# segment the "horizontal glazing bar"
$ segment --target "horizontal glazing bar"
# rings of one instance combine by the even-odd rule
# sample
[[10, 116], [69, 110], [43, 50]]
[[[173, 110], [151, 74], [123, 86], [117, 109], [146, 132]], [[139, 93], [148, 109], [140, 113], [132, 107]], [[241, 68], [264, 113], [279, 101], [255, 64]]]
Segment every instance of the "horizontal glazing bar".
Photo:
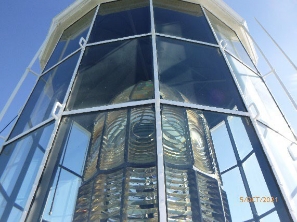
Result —
[[238, 58], [236, 56], [226, 49], [224, 49], [225, 51], [226, 52], [241, 63], [242, 64], [252, 71], [254, 73], [260, 77], [262, 77], [260, 73], [256, 72], [254, 72], [256, 71], [252, 69], [246, 64], [241, 60]]
[[43, 72], [40, 76], [40, 77], [44, 75], [59, 65], [72, 56], [76, 53], [80, 51], [82, 49], [80, 48], [76, 50], [72, 53], [67, 56], [63, 59], [61, 60], [53, 66]]
[[195, 40], [183, 38], [169, 35], [164, 34], [156, 33], [156, 36], [159, 36], [173, 39], [180, 40], [193, 43], [201, 44], [215, 47], [219, 47], [219, 45], [205, 42]]
[[149, 99], [151, 100], [136, 101], [124, 103], [116, 104], [109, 105], [96, 107], [80, 109], [76, 110], [68, 111], [64, 111], [62, 114], [62, 116], [78, 114], [83, 113], [87, 113], [92, 112], [109, 110], [123, 108], [135, 106], [137, 106], [149, 104], [153, 104], [155, 103], [155, 99]]
[[241, 116], [245, 116], [249, 117], [250, 116], [248, 112], [239, 111], [233, 110], [229, 110], [221, 108], [212, 107], [201, 105], [192, 104], [188, 103], [172, 101], [161, 99], [161, 103], [169, 105], [182, 106], [182, 107], [198, 109], [208, 111], [212, 111], [221, 113], [237, 115]]
[[98, 42], [86, 44], [86, 47], [91, 46], [93, 46], [103, 44], [114, 42], [125, 40], [127, 40], [141, 37], [150, 36], [151, 34], [152, 33], [149, 33], [145, 34], [137, 35], [126, 37], [120, 38], [108, 40]]
[[11, 143], [24, 136], [37, 129], [45, 125], [55, 119], [52, 117], [40, 123], [32, 128], [31, 128], [15, 137], [7, 141], [3, 144], [3, 147]]

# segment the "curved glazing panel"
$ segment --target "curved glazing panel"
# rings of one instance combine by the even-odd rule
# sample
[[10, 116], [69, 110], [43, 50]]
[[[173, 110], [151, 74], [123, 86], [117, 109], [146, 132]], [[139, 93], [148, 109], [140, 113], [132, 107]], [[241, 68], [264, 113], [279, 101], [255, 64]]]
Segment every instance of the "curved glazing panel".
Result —
[[240, 59], [251, 68], [256, 71], [255, 65], [253, 63], [247, 52], [240, 41], [236, 33], [230, 28], [211, 13], [209, 11], [205, 10], [207, 15], [216, 34], [220, 44], [227, 50]]
[[[155, 116], [153, 106], [141, 106], [139, 107], [125, 108], [111, 111], [81, 114], [63, 118], [62, 123], [53, 147], [53, 152], [49, 158], [55, 161], [48, 174], [51, 182], [47, 184], [49, 190], [43, 193], [44, 206], [40, 206], [40, 211], [44, 208], [42, 215], [44, 221], [85, 221], [108, 220], [114, 221], [119, 220], [137, 220], [158, 221], [158, 204], [155, 129]], [[46, 182], [47, 178], [46, 172], [41, 180]], [[39, 193], [45, 187], [39, 186]], [[138, 91], [134, 91], [136, 96]], [[50, 164], [47, 169], [51, 168]]]
[[[167, 202], [168, 220], [173, 222], [177, 219], [197, 221], [229, 221], [256, 220], [263, 218], [272, 213], [276, 213], [278, 218], [290, 220], [281, 195], [278, 189], [274, 178], [261, 146], [248, 119], [229, 115], [167, 105], [163, 105], [162, 112], [162, 123], [164, 156]], [[183, 155], [179, 151], [187, 142], [189, 151]], [[176, 140], [180, 138], [181, 143], [177, 143], [169, 136], [176, 133]], [[248, 199], [254, 197], [259, 197], [259, 203]], [[260, 200], [269, 197], [269, 202], [263, 204]], [[184, 161], [191, 158], [191, 163]], [[224, 144], [220, 138], [224, 137]]]
[[122, 0], [120, 1], [115, 1], [107, 3], [101, 4], [89, 39], [90, 43], [103, 41], [105, 40], [116, 39], [129, 36], [151, 33], [150, 20], [149, 0]]
[[245, 108], [227, 65], [219, 49], [219, 48], [196, 44], [183, 41], [170, 39], [171, 38], [157, 37], [157, 43], [158, 63], [159, 69], [160, 87], [161, 97], [165, 89], [164, 86], [171, 88], [185, 96], [188, 99], [186, 100], [181, 97], [172, 97], [172, 94], [167, 95], [166, 99], [171, 100], [215, 107], [236, 110], [245, 111]]
[[182, 1], [174, 0], [153, 0], [154, 10], [154, 16], [156, 33], [174, 36], [183, 38], [188, 39], [200, 41], [216, 44], [216, 41], [212, 32], [209, 26], [202, 10], [199, 5]]
[[0, 157], [0, 202], [0, 221], [19, 221], [23, 212], [39, 169], [53, 129], [54, 124], [50, 123], [32, 132], [26, 136], [4, 147]]
[[289, 138], [295, 140], [294, 136], [291, 131], [288, 125], [279, 109], [274, 100], [267, 87], [261, 78], [256, 74], [245, 66], [232, 56], [227, 53], [227, 57], [230, 64], [237, 80], [244, 95], [244, 99], [247, 105], [250, 109], [254, 117], [261, 121], [275, 130]]
[[66, 93], [76, 65], [79, 55], [77, 52], [76, 54], [71, 57], [56, 67], [40, 77], [35, 88], [34, 89], [18, 120], [16, 124], [9, 137], [12, 138], [21, 133], [33, 127], [52, 116], [52, 110], [56, 102], [63, 103], [64, 98]]
[[[152, 82], [153, 78], [152, 55], [152, 45], [151, 38], [147, 37], [133, 39], [120, 41], [98, 45], [97, 46], [87, 47], [81, 62], [70, 98], [68, 102], [67, 109], [71, 110], [92, 107], [137, 100], [150, 99], [153, 97], [153, 86]], [[138, 94], [132, 93], [137, 90]]]
[[51, 56], [44, 70], [48, 69], [72, 53], [76, 50], [80, 48], [80, 44], [79, 43], [81, 38], [82, 38], [86, 39], [87, 33], [88, 35], [89, 28], [94, 16], [96, 10], [94, 9], [88, 13], [69, 27], [64, 31]]

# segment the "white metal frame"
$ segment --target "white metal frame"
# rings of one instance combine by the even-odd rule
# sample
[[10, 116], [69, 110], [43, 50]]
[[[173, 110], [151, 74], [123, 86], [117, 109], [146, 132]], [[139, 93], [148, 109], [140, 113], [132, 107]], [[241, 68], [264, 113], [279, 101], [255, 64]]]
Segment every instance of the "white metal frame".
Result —
[[[297, 216], [295, 212], [295, 208], [294, 203], [291, 202], [289, 198], [290, 194], [287, 189], [282, 185], [287, 183], [286, 182], [281, 175], [282, 175], [280, 170], [277, 166], [277, 164], [275, 160], [272, 155], [268, 145], [266, 143], [258, 128], [258, 123], [256, 122], [261, 122], [261, 121], [254, 119], [256, 118], [250, 118], [257, 135], [263, 148], [264, 153], [265, 153], [276, 178], [277, 181], [288, 207], [291, 215], [294, 221], [297, 221]], [[235, 82], [246, 106], [247, 108], [247, 105], [244, 99], [245, 98], [242, 92], [236, 79], [235, 75], [229, 62], [226, 56], [226, 53], [224, 47], [220, 44], [220, 48], [223, 55]], [[218, 39], [214, 30], [205, 12], [203, 7], [202, 7], [205, 15], [214, 34], [218, 42]], [[250, 117], [252, 117], [252, 113], [249, 106], [248, 106], [248, 110]], [[268, 126], [266, 126], [270, 129], [283, 136], [283, 135], [277, 132]], [[250, 69], [245, 63], [241, 62], [245, 66]], [[248, 33], [246, 29], [245, 27], [246, 34], [247, 33]], [[239, 58], [238, 61], [242, 61]], [[229, 51], [228, 53], [232, 55]], [[271, 94], [272, 98], [274, 97]], [[275, 101], [276, 105], [278, 104]], [[264, 81], [263, 81], [265, 85], [266, 85]], [[233, 57], [236, 58], [238, 57]]]

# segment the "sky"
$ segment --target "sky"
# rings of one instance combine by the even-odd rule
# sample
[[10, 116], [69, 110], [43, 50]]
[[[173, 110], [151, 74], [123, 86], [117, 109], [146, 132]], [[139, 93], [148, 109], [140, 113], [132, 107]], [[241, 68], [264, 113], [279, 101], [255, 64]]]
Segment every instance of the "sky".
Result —
[[[48, 1], [42, 0], [10, 1], [0, 0], [0, 111], [1, 111], [20, 78], [23, 74], [37, 51], [46, 37], [52, 18], [75, 1], [73, 0], [54, 0]], [[292, 67], [265, 33], [260, 27], [254, 19], [257, 18], [288, 55], [295, 64], [297, 64], [297, 46], [296, 42], [297, 36], [297, 0], [224, 0], [227, 4], [246, 20], [251, 34], [260, 46], [288, 88], [288, 89], [297, 102], [297, 72]], [[267, 77], [267, 83], [271, 88], [272, 92], [284, 111], [288, 116], [297, 132], [297, 123], [296, 112], [292, 106], [284, 97], [283, 93], [274, 76], [271, 75]], [[17, 110], [23, 105], [29, 92], [32, 87], [32, 80], [36, 79], [31, 73], [22, 89], [24, 93], [20, 93], [15, 100], [11, 108], [0, 124], [0, 130], [17, 114]], [[263, 69], [264, 73], [270, 71]], [[259, 63], [263, 61], [259, 59]]]

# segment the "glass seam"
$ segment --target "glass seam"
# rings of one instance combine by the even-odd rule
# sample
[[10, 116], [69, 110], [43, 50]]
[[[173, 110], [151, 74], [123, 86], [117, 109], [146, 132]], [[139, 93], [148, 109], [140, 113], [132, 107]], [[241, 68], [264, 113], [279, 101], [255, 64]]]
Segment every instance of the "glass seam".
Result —
[[9, 140], [6, 141], [3, 145], [3, 147], [8, 145], [13, 142], [23, 137], [40, 128], [52, 121], [55, 119], [52, 117], [51, 117], [47, 119], [35, 126], [29, 129], [14, 137]]
[[147, 36], [151, 36], [151, 33], [147, 33], [143, 34], [130, 36], [119, 38], [107, 40], [91, 43], [87, 43], [86, 46], [87, 47], [100, 45], [109, 43], [113, 43], [114, 42], [127, 40], [143, 37]]
[[173, 39], [185, 41], [184, 42], [196, 43], [198, 44], [205, 45], [215, 47], [217, 47], [218, 49], [219, 45], [218, 44], [214, 44], [206, 42], [195, 40], [184, 38], [176, 36], [159, 33], [156, 33], [156, 36], [159, 36]]
[[153, 104], [155, 103], [155, 99], [148, 99], [150, 100], [146, 100], [132, 101], [123, 103], [106, 105], [94, 107], [88, 108], [76, 109], [78, 110], [63, 111], [62, 116], [79, 114], [84, 113], [89, 113], [99, 111], [105, 111], [117, 109], [132, 107], [137, 106], [145, 105], [149, 104]]
[[[77, 75], [78, 70], [84, 54], [86, 48], [86, 44], [84, 44], [80, 49], [81, 49], [81, 53], [77, 61], [76, 67], [75, 68], [73, 72], [71, 80], [70, 80], [68, 88], [64, 97], [63, 104], [62, 102], [63, 108], [62, 107], [63, 112], [64, 112], [66, 108], [68, 100], [69, 100], [72, 89], [74, 86], [74, 82]], [[85, 43], [89, 40], [89, 37], [91, 32], [97, 15], [99, 8], [100, 4], [96, 6], [96, 8], [95, 12], [93, 16], [94, 16], [89, 28], [88, 33], [85, 40], [86, 40]]]
[[222, 108], [208, 106], [196, 104], [188, 103], [181, 102], [168, 100], [162, 99], [161, 100], [161, 104], [166, 104], [171, 105], [188, 108], [196, 109], [201, 110], [210, 111], [227, 114], [231, 114], [235, 115], [242, 116], [250, 117], [250, 114], [247, 112], [242, 111], [230, 110]]
[[249, 66], [245, 63], [239, 58], [231, 52], [229, 50], [225, 49], [224, 48], [225, 52], [226, 52], [235, 59], [247, 68], [257, 75], [257, 76], [262, 77], [261, 73], [258, 71], [259, 72], [255, 72], [255, 70], [254, 70]]
[[39, 75], [42, 76], [46, 74], [51, 71], [62, 63], [66, 60], [68, 59], [81, 50], [81, 47], [79, 47], [79, 48], [75, 50], [75, 51], [71, 53], [67, 56], [58, 62], [54, 64], [54, 65], [50, 67]]
[[34, 195], [36, 192], [39, 185], [39, 180], [41, 177], [43, 173], [43, 170], [46, 164], [47, 160], [49, 154], [57, 132], [59, 127], [61, 118], [53, 122], [54, 126], [51, 136], [48, 141], [43, 157], [41, 161], [40, 166], [37, 173], [32, 187], [30, 191], [30, 193], [25, 205], [24, 210], [22, 213], [21, 219], [20, 220], [21, 222], [25, 221], [29, 213], [29, 210], [32, 203], [33, 203]]

